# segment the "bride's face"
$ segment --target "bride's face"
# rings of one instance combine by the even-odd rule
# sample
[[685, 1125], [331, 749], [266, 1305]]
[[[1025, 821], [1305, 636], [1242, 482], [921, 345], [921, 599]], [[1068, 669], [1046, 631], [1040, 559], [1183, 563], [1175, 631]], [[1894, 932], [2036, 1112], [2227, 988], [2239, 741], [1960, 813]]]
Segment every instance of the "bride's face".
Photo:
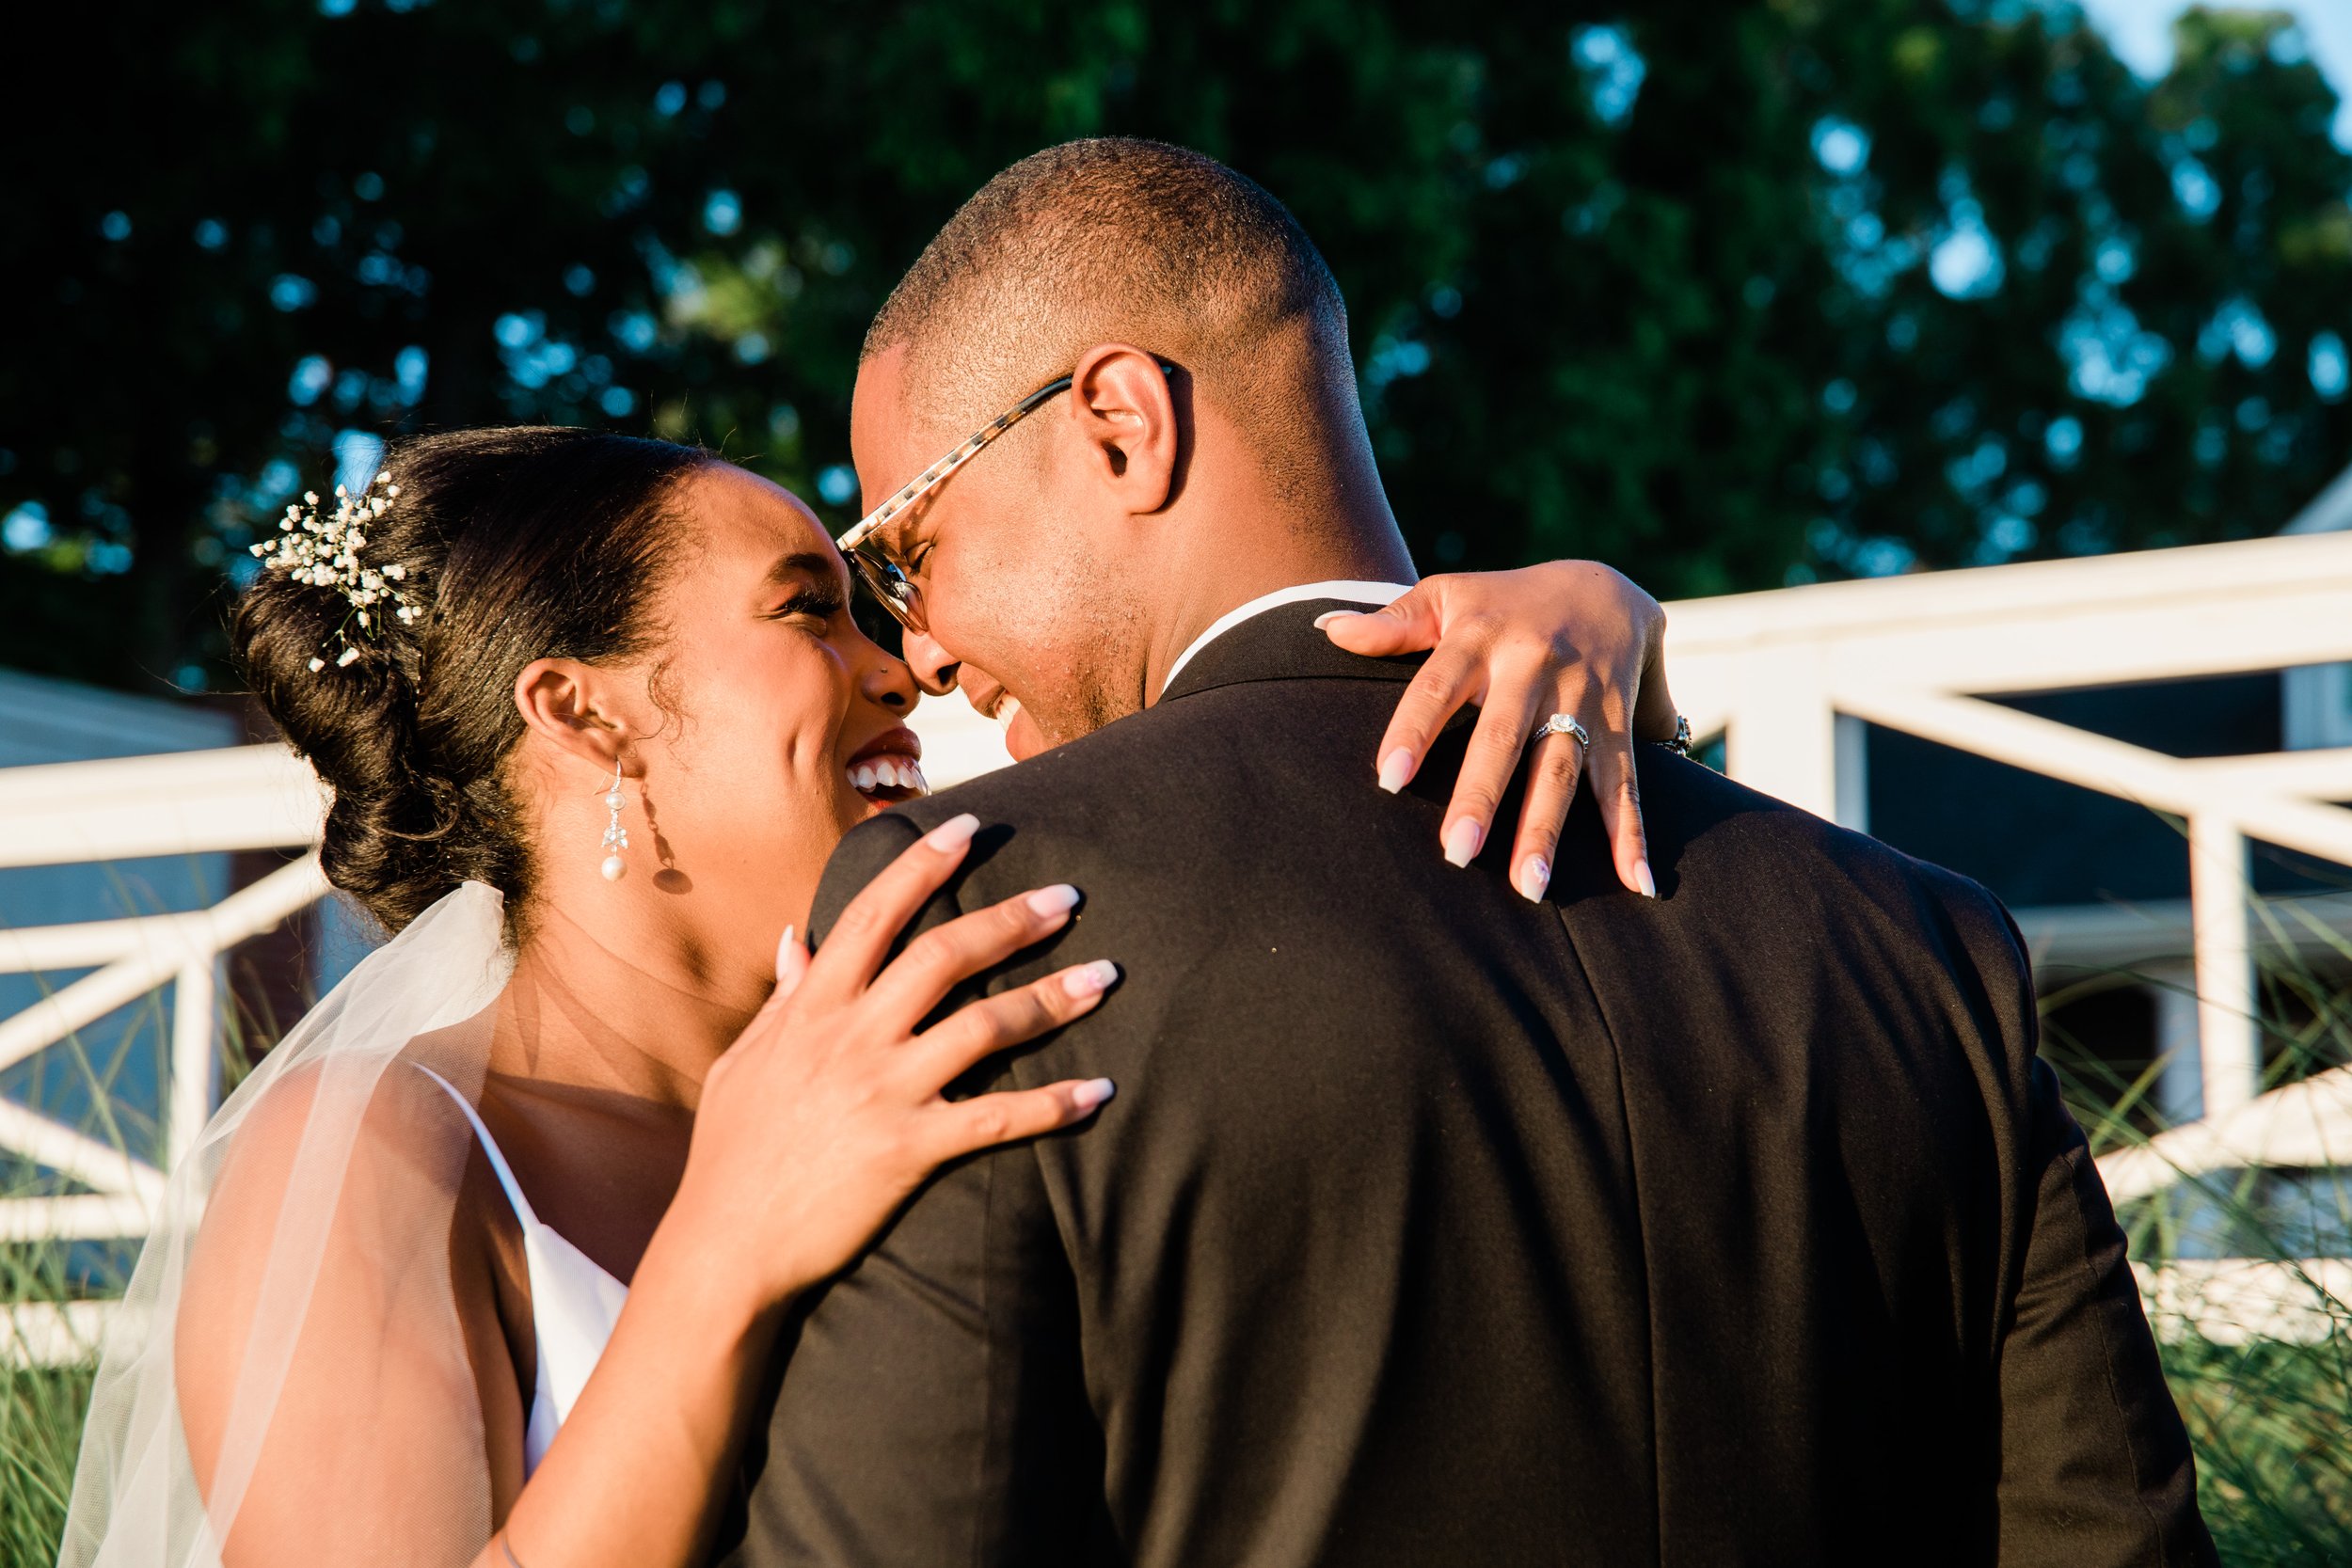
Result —
[[631, 843], [630, 865], [646, 865], [656, 891], [691, 895], [699, 913], [763, 931], [770, 953], [784, 922], [803, 920], [827, 857], [846, 830], [888, 805], [926, 792], [917, 766], [920, 743], [903, 723], [918, 697], [907, 667], [866, 638], [850, 616], [850, 578], [838, 554], [810, 511], [787, 491], [734, 467], [715, 464], [691, 479], [674, 505], [691, 531], [652, 612], [662, 644], [644, 674], [650, 722], [629, 752], [638, 774], [651, 844]]

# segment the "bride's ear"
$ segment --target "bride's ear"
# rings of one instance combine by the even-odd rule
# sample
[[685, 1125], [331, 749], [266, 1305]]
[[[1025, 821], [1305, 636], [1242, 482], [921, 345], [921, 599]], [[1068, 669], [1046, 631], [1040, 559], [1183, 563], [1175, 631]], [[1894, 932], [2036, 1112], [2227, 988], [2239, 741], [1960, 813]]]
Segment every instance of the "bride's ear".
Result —
[[1095, 479], [1117, 493], [1123, 510], [1137, 515], [1159, 512], [1177, 499], [1184, 440], [1179, 410], [1180, 371], [1163, 372], [1159, 358], [1135, 346], [1116, 343], [1097, 346], [1081, 356], [1073, 372], [1069, 415], [1085, 442]]
[[560, 753], [580, 758], [601, 770], [611, 770], [634, 733], [625, 717], [625, 700], [612, 675], [595, 666], [566, 658], [540, 658], [526, 666], [518, 674], [513, 690], [516, 709], [531, 733]]

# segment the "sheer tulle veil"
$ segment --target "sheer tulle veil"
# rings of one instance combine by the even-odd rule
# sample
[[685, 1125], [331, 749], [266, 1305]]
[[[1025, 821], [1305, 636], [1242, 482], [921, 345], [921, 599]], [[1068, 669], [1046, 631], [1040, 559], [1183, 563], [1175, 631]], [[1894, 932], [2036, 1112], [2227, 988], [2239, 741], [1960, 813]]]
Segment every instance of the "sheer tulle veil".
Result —
[[[229, 1098], [174, 1172], [121, 1306], [105, 1331], [60, 1558], [61, 1568], [193, 1568], [243, 1559], [246, 1539], [317, 1554], [283, 1560], [465, 1562], [487, 1537], [489, 1502], [483, 1445], [450, 1439], [481, 1430], [480, 1411], [451, 1283], [449, 1226], [470, 1151], [466, 1129], [442, 1092], [394, 1063], [429, 1058], [435, 1070], [477, 1095], [486, 1056], [489, 1011], [512, 971], [499, 893], [470, 881], [445, 895], [349, 974]], [[315, 1441], [346, 1416], [351, 1444]], [[398, 1342], [398, 1360], [372, 1368], [358, 1362]]]

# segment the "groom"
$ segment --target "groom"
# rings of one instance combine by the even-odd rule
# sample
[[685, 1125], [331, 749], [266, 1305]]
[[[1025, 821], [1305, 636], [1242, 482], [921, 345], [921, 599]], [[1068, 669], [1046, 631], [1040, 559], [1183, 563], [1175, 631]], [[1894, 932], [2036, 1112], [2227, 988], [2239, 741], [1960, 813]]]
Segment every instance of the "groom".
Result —
[[928, 682], [1015, 700], [1043, 756], [865, 825], [838, 851], [818, 902], [820, 927], [918, 832], [964, 810], [986, 824], [968, 870], [926, 923], [1060, 879], [1088, 896], [1067, 939], [991, 978], [1001, 989], [1075, 958], [1116, 958], [1127, 977], [1109, 1006], [993, 1071], [995, 1082], [1110, 1076], [1120, 1097], [1089, 1131], [983, 1154], [943, 1173], [804, 1320], [781, 1383], [750, 1494], [741, 1564], [1422, 1564], [2211, 1561], [2188, 1456], [2103, 1188], [2035, 1047], [2035, 1001], [2014, 929], [1983, 891], [1650, 747], [1641, 778], [1658, 897], [1622, 891], [1584, 800], [1544, 902], [1518, 896], [1497, 847], [1462, 869], [1430, 852], [1451, 764], [1441, 752], [1404, 793], [1384, 793], [1364, 767], [1411, 666], [1341, 652], [1317, 618], [1381, 603], [1412, 578], [1357, 409], [1341, 298], [1314, 246], [1273, 198], [1207, 158], [1118, 139], [1049, 149], [993, 180], [931, 243], [874, 323], [855, 392], [854, 451], [869, 504], [892, 495], [977, 427], [1043, 390], [1033, 411], [866, 543], [909, 573], [910, 655]]

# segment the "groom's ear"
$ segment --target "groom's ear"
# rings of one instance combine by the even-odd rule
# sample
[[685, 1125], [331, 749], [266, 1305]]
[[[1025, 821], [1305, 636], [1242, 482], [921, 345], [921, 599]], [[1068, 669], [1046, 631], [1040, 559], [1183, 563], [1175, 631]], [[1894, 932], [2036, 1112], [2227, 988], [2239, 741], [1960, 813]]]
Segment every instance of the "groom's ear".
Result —
[[1183, 437], [1174, 386], [1156, 356], [1132, 345], [1113, 343], [1091, 348], [1080, 358], [1073, 372], [1069, 414], [1083, 440], [1094, 478], [1116, 493], [1130, 515], [1157, 513], [1176, 499]]

